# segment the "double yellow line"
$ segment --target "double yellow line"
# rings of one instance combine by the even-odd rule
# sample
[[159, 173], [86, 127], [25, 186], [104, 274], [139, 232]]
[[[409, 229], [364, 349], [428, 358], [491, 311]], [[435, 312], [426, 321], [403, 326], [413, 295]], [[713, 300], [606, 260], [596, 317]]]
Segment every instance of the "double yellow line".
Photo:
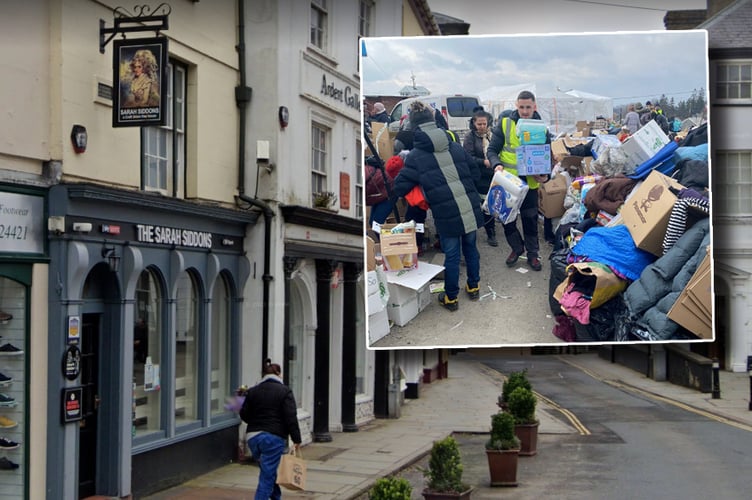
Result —
[[577, 416], [567, 409], [561, 406], [554, 401], [534, 391], [537, 397], [542, 400], [565, 416], [570, 423], [576, 428], [580, 435], [591, 435], [591, 433], [587, 427], [579, 420]]

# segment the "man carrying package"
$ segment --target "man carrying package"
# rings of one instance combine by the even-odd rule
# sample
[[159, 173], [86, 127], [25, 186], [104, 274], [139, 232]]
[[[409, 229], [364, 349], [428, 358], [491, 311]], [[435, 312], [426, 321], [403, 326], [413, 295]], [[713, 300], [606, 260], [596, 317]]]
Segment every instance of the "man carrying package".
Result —
[[[520, 208], [519, 217], [522, 221], [523, 237], [518, 230], [516, 218], [503, 225], [505, 237], [511, 248], [511, 252], [506, 260], [506, 265], [510, 267], [516, 263], [520, 256], [527, 252], [528, 263], [533, 270], [540, 271], [542, 266], [539, 254], [538, 227], [538, 186], [547, 179], [546, 175], [535, 175], [519, 176], [517, 168], [517, 149], [522, 143], [516, 129], [519, 119], [531, 119], [540, 120], [541, 116], [536, 110], [535, 96], [532, 92], [524, 90], [520, 92], [516, 100], [516, 109], [509, 116], [503, 117], [493, 129], [492, 138], [487, 151], [487, 158], [496, 170], [504, 170], [519, 177], [526, 182], [529, 188]], [[550, 143], [550, 138], [546, 135], [545, 143]]]
[[414, 131], [414, 148], [406, 157], [405, 164], [395, 180], [392, 197], [405, 196], [415, 185], [420, 185], [433, 214], [434, 221], [445, 257], [444, 266], [444, 292], [440, 293], [438, 298], [441, 305], [452, 312], [458, 309], [460, 263], [461, 253], [465, 257], [467, 273], [466, 293], [471, 300], [479, 300], [480, 258], [476, 243], [477, 229], [483, 225], [480, 197], [474, 183], [481, 176], [475, 163], [458, 142], [451, 141], [446, 131], [436, 126], [433, 110], [421, 102], [417, 101], [412, 104], [409, 119]]

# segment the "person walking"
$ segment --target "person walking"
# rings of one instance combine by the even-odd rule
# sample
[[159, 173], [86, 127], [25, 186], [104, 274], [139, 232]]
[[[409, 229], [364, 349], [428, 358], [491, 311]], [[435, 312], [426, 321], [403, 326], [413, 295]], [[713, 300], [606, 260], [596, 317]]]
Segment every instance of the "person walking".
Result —
[[439, 304], [451, 311], [457, 311], [458, 305], [460, 264], [461, 254], [465, 257], [467, 276], [465, 290], [470, 300], [479, 300], [480, 258], [476, 242], [477, 230], [483, 222], [480, 199], [475, 183], [480, 174], [473, 160], [458, 142], [451, 141], [447, 131], [437, 127], [433, 110], [417, 100], [411, 107], [409, 119], [414, 132], [414, 148], [406, 157], [404, 166], [395, 179], [392, 197], [405, 196], [414, 186], [419, 185], [423, 188], [426, 200], [430, 205], [444, 256], [444, 291], [438, 295]]
[[292, 439], [296, 451], [300, 447], [301, 435], [297, 417], [297, 407], [292, 390], [285, 385], [281, 377], [281, 367], [267, 358], [262, 371], [263, 377], [259, 383], [247, 391], [240, 415], [247, 425], [246, 438], [250, 452], [260, 465], [259, 479], [254, 500], [281, 500], [281, 488], [276, 483], [278, 466], [287, 446], [288, 436]]
[[[520, 177], [528, 185], [529, 189], [522, 203], [518, 218], [522, 221], [523, 236], [519, 232], [516, 219], [503, 225], [506, 240], [511, 248], [511, 252], [506, 260], [506, 265], [512, 267], [526, 251], [528, 264], [534, 271], [540, 271], [542, 267], [539, 252], [538, 229], [538, 186], [548, 178], [544, 175], [518, 176], [516, 149], [520, 146], [520, 140], [516, 132], [516, 126], [519, 119], [541, 119], [536, 107], [535, 95], [531, 92], [523, 89], [516, 98], [516, 110], [502, 119], [493, 129], [492, 138], [487, 151], [487, 157], [495, 170], [505, 170], [512, 174]], [[546, 143], [550, 143], [550, 138], [547, 134]]]
[[[640, 118], [638, 113], [637, 113], [635, 104], [629, 104], [627, 113], [624, 120], [624, 126], [627, 127], [629, 134], [632, 135], [638, 131], [640, 127]], [[639, 102], [640, 110], [642, 107]]]
[[[470, 121], [470, 133], [466, 134], [463, 143], [463, 147], [468, 154], [472, 157], [481, 174], [479, 180], [476, 184], [477, 189], [482, 201], [485, 197], [489, 189], [494, 173], [491, 163], [486, 157], [486, 151], [490, 142], [491, 136], [490, 128], [491, 115], [481, 108], [475, 111]], [[498, 243], [496, 239], [495, 218], [489, 213], [484, 213], [484, 226], [487, 237], [487, 242], [490, 246], [497, 247]]]

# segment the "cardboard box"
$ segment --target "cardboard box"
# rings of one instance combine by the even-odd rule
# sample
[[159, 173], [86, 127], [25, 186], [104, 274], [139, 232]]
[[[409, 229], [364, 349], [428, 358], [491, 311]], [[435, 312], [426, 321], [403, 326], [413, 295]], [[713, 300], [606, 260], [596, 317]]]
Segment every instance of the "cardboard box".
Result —
[[709, 252], [703, 260], [668, 313], [668, 317], [702, 339], [713, 339], [712, 296], [712, 281]]
[[366, 236], [366, 270], [369, 272], [374, 271], [376, 267], [375, 250], [375, 242], [370, 236]]
[[389, 231], [398, 224], [384, 224], [381, 226], [380, 241], [380, 247], [384, 265], [385, 271], [401, 271], [414, 268], [418, 266], [417, 245], [415, 232], [392, 233]]
[[367, 322], [368, 338], [368, 343], [370, 345], [387, 335], [390, 331], [389, 319], [387, 309], [380, 310], [381, 311], [368, 316]]
[[567, 178], [563, 175], [557, 175], [550, 180], [542, 184], [539, 189], [539, 209], [546, 218], [553, 218], [562, 216], [566, 210], [563, 205], [568, 188]]
[[681, 190], [683, 186], [673, 179], [659, 172], [654, 170], [648, 176], [640, 185], [636, 187], [632, 194], [625, 202], [621, 210], [622, 217], [637, 247], [659, 256], [663, 255], [662, 246], [669, 220], [671, 211], [677, 198], [668, 188], [673, 187]]
[[394, 273], [387, 273], [389, 296], [387, 308], [389, 318], [400, 326], [404, 326], [430, 303], [430, 281], [438, 274], [444, 270], [443, 266], [423, 262], [417, 268]]
[[670, 140], [655, 121], [651, 120], [634, 134], [629, 137], [622, 145], [622, 149], [625, 153], [629, 162], [628, 167], [638, 166], [655, 156]]
[[388, 129], [388, 124], [379, 122], [371, 122], [371, 128], [372, 132], [371, 137], [373, 143], [376, 148], [379, 155], [384, 162], [385, 162], [393, 155], [394, 149], [393, 139]]
[[517, 167], [518, 175], [530, 175], [541, 174], [545, 175], [551, 173], [551, 147], [549, 143], [542, 145], [524, 145], [516, 147], [517, 161]]
[[569, 155], [564, 138], [554, 140], [551, 144], [551, 152], [555, 161], [561, 161], [562, 158]]
[[379, 274], [374, 270], [366, 273], [367, 299], [367, 312], [369, 315], [383, 310], [388, 302], [389, 298], [389, 293], [388, 284], [380, 279]]
[[620, 140], [615, 135], [607, 134], [597, 134], [593, 142], [592, 148], [592, 152], [593, 158], [597, 159], [607, 148], [621, 148], [622, 144]]

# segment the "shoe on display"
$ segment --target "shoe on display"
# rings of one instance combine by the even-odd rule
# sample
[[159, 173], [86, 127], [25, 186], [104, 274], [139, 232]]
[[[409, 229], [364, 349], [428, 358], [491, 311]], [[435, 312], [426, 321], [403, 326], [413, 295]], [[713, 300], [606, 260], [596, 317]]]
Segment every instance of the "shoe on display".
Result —
[[480, 294], [480, 289], [477, 285], [473, 288], [471, 288], [467, 283], [466, 286], [465, 290], [470, 300], [479, 300]]
[[12, 397], [2, 393], [0, 393], [0, 407], [13, 407], [17, 406], [18, 402]]
[[6, 457], [2, 457], [1, 459], [0, 457], [0, 470], [14, 470], [19, 468], [19, 465], [11, 461]]
[[445, 308], [451, 311], [458, 311], [458, 298], [453, 299], [449, 299], [445, 292], [441, 292], [438, 297], [439, 304]]
[[16, 427], [18, 424], [17, 422], [3, 415], [0, 415], [0, 428], [6, 428], [4, 429], [12, 428]]
[[0, 355], [23, 355], [24, 351], [9, 343], [0, 346]]
[[5, 375], [6, 374], [0, 373], [0, 386], [6, 386], [13, 382], [14, 380], [13, 378]]
[[528, 259], [528, 262], [531, 268], [536, 271], [540, 271], [542, 269], [542, 265], [540, 259], [537, 257], [532, 257]]
[[508, 267], [512, 267], [518, 260], [519, 259], [519, 255], [513, 250], [509, 255], [506, 260], [505, 262]]
[[13, 318], [12, 314], [8, 313], [4, 311], [0, 311], [0, 323], [4, 324], [8, 322]]
[[0, 437], [0, 449], [10, 450], [12, 449], [16, 449], [20, 447], [19, 443], [15, 442], [4, 437]]

